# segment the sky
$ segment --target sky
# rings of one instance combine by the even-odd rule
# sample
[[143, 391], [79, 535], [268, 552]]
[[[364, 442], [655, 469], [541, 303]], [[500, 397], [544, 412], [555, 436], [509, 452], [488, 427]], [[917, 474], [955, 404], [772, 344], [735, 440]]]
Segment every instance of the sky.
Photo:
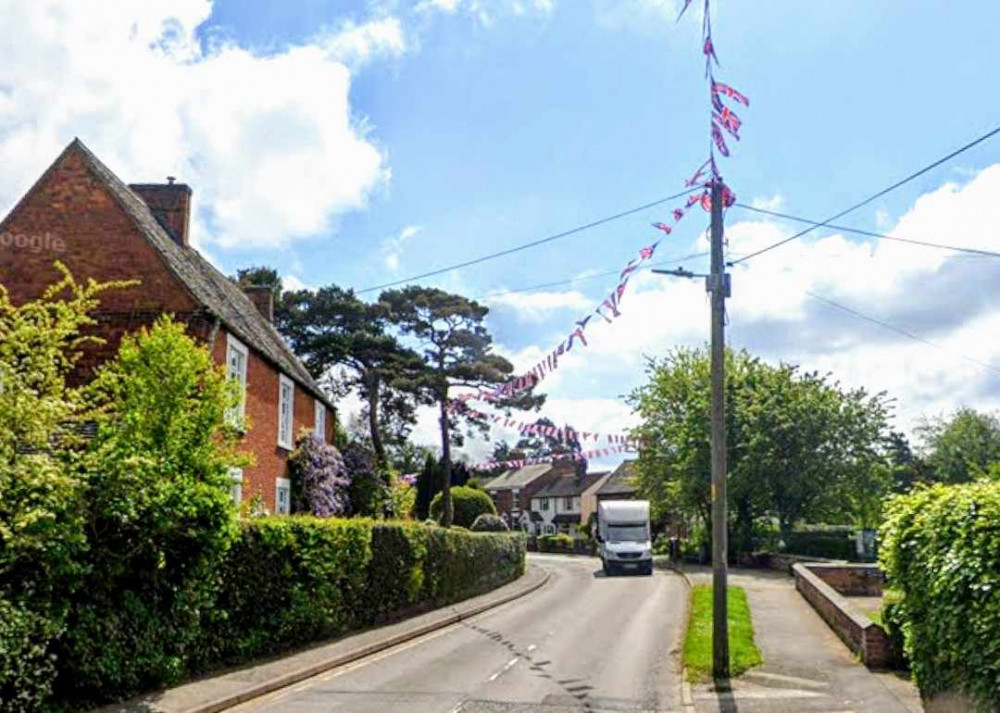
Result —
[[[256, 264], [277, 267], [289, 287], [339, 285], [362, 290], [538, 239], [674, 194], [706, 156], [708, 112], [700, 46], [700, 7], [678, 22], [675, 0], [103, 0], [0, 0], [5, 30], [0, 50], [0, 213], [5, 213], [75, 135], [126, 181], [146, 183], [174, 175], [194, 189], [193, 242], [224, 272]], [[712, 0], [720, 78], [749, 96], [741, 137], [720, 169], [742, 202], [822, 221], [1000, 124], [1000, 99], [983, 70], [996, 64], [997, 3], [890, 0], [805, 3], [800, 0]], [[792, 363], [895, 398], [895, 427], [904, 430], [963, 405], [990, 410], [1000, 406], [999, 264], [991, 259], [822, 230], [734, 268], [727, 339], [770, 361]], [[669, 203], [502, 258], [422, 281], [487, 303], [496, 347], [521, 370], [530, 368], [614, 287], [615, 277], [593, 275], [618, 269], [658, 235], [648, 224], [669, 216]], [[702, 283], [642, 273], [631, 282], [615, 323], [594, 326], [587, 349], [575, 351], [542, 385], [549, 399], [541, 414], [583, 430], [619, 432], [637, 423], [622, 397], [644, 382], [646, 358], [707, 341], [710, 311]], [[1000, 143], [997, 137], [837, 222], [860, 229], [954, 245], [1000, 251]], [[728, 249], [733, 258], [793, 234], [800, 226], [735, 208], [727, 216]], [[693, 212], [658, 248], [657, 260], [703, 250], [707, 216]], [[426, 412], [414, 433], [418, 442], [434, 443], [433, 413]], [[832, 300], [911, 335], [874, 325], [817, 299]], [[488, 441], [475, 441], [462, 454], [475, 460], [490, 451]], [[573, 280], [547, 289], [505, 292], [545, 283]], [[491, 438], [514, 440], [518, 434], [498, 429]], [[592, 462], [592, 467], [613, 466], [615, 457]]]

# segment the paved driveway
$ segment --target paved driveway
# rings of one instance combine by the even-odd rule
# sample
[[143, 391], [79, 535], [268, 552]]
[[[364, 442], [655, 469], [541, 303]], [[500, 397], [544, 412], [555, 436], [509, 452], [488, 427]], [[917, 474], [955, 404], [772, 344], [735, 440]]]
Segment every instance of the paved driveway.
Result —
[[678, 655], [687, 595], [686, 585], [677, 574], [657, 571], [652, 576], [604, 577], [598, 559], [539, 555], [530, 559], [552, 571], [551, 581], [539, 591], [467, 621], [231, 710], [243, 713], [391, 713], [497, 713], [593, 711], [680, 711]]

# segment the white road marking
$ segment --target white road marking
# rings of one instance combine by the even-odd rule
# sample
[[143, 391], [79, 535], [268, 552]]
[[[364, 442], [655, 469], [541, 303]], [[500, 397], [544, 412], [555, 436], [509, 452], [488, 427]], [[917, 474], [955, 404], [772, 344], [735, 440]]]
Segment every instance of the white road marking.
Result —
[[519, 657], [515, 657], [508, 662], [502, 669], [490, 676], [488, 680], [492, 683], [494, 681], [509, 670], [518, 663], [520, 659]]
[[750, 671], [745, 674], [746, 678], [750, 680], [757, 679], [763, 679], [784, 682], [812, 688], [825, 688], [829, 687], [829, 683], [824, 681], [809, 679], [786, 675], [756, 671]]

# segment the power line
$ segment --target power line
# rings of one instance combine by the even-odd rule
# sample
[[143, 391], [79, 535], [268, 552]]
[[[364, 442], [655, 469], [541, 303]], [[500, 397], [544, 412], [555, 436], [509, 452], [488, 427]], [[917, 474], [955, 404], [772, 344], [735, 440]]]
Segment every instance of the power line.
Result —
[[[533, 290], [559, 286], [597, 278], [620, 274], [621, 270], [612, 270], [604, 272], [596, 273], [552, 282], [488, 293], [474, 299], [481, 300], [509, 294], [528, 292]], [[650, 264], [641, 268], [643, 270], [668, 264], [673, 264], [679, 261], [693, 259], [708, 256], [708, 251], [666, 258]]]
[[682, 192], [591, 222], [565, 231], [494, 253], [406, 278], [357, 290], [356, 295], [396, 286], [478, 264], [563, 238], [643, 211], [703, 189], [701, 186], [696, 186]]
[[812, 299], [832, 308], [845, 312], [857, 318], [871, 323], [911, 339], [932, 347], [952, 353], [971, 363], [995, 372], [1000, 373], [1000, 368], [993, 365], [953, 351], [945, 347], [906, 330], [857, 311], [851, 308], [810, 292], [806, 290], [805, 294]]
[[801, 217], [748, 205], [743, 203], [736, 203], [734, 206], [747, 210], [780, 218], [807, 224], [817, 227], [824, 226], [831, 229], [880, 239], [905, 243], [927, 247], [936, 248], [994, 258], [1000, 258], [1000, 252], [937, 243], [909, 238], [904, 238], [833, 224], [829, 222], [822, 223]]
[[819, 227], [825, 226], [838, 219], [870, 203], [926, 173], [992, 137], [1000, 132], [1000, 125], [990, 131], [965, 145], [865, 199], [819, 223], [814, 224], [802, 231], [766, 247], [751, 253], [731, 263], [738, 264], [775, 249], [809, 233]]

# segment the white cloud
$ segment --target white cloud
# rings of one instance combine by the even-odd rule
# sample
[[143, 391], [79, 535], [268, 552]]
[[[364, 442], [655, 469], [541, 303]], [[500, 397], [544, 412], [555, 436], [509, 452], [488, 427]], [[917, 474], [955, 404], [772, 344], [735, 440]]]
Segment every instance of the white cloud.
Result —
[[283, 290], [290, 291], [313, 290], [314, 288], [310, 285], [306, 283], [294, 274], [290, 274], [282, 276], [282, 286]]
[[777, 211], [781, 210], [784, 206], [785, 200], [783, 195], [777, 193], [769, 197], [754, 197], [751, 202], [752, 207], [766, 210]]
[[537, 323], [551, 317], [554, 312], [563, 312], [567, 310], [584, 313], [593, 306], [593, 301], [578, 291], [548, 292], [541, 291], [540, 292], [520, 293], [513, 292], [504, 294], [499, 294], [483, 299], [492, 309], [511, 311], [520, 321]]
[[612, 29], [628, 28], [641, 31], [648, 32], [668, 21], [672, 22], [677, 18], [681, 5], [677, 0], [595, 0], [595, 12], [597, 20], [600, 24]]
[[81, 3], [69, 0], [40, 3], [0, 0], [6, 36], [0, 55], [0, 210], [7, 210], [73, 136], [79, 136], [126, 181], [155, 181], [174, 174], [195, 188], [196, 211], [193, 239], [225, 246], [277, 246], [331, 229], [341, 214], [364, 208], [370, 196], [388, 182], [390, 173], [384, 151], [372, 140], [372, 129], [349, 105], [351, 74], [346, 62], [358, 65], [377, 56], [399, 54], [406, 49], [398, 23], [387, 17], [366, 25], [346, 25], [342, 31], [262, 57], [229, 41], [203, 48], [195, 32], [211, 15], [212, 3], [204, 0]]
[[554, 12], [557, 0], [422, 0], [413, 7], [416, 12], [427, 15], [436, 12], [448, 15], [463, 13], [473, 18], [484, 27], [491, 27], [499, 16], [532, 17], [546, 18]]
[[383, 243], [382, 250], [385, 255], [384, 262], [387, 269], [392, 272], [397, 272], [400, 267], [401, 256], [405, 243], [411, 238], [420, 232], [422, 228], [420, 226], [408, 225], [403, 228], [399, 234], [388, 239]]
[[398, 18], [390, 16], [358, 25], [351, 21], [347, 21], [335, 32], [321, 39], [321, 42], [332, 56], [354, 68], [358, 68], [381, 56], [401, 56], [407, 48], [401, 23]]

